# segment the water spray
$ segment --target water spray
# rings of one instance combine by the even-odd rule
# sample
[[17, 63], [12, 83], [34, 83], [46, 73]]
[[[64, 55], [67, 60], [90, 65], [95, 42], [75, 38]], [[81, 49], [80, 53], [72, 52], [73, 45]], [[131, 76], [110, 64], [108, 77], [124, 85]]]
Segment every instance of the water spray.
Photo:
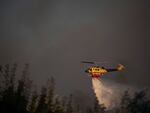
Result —
[[115, 102], [112, 100], [114, 100], [113, 96], [114, 98], [114, 94], [113, 90], [105, 86], [102, 82], [102, 81], [96, 78], [93, 78], [92, 81], [93, 89], [97, 98], [99, 102], [99, 104], [104, 104], [107, 109], [110, 109], [114, 107], [115, 105], [113, 104], [116, 104], [112, 102]]

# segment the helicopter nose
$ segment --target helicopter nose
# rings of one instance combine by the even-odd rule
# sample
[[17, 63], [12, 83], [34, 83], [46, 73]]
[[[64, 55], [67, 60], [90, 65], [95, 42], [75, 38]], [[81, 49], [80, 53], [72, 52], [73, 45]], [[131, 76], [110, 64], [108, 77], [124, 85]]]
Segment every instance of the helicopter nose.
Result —
[[88, 73], [88, 70], [85, 70], [86, 73]]

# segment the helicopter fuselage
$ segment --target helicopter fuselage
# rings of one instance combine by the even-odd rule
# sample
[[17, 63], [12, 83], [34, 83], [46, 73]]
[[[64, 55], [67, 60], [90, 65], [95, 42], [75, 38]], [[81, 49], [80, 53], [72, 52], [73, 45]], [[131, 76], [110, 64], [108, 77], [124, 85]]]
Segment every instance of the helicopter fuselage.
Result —
[[100, 67], [97, 66], [91, 67], [84, 71], [87, 73], [93, 78], [98, 78], [104, 74], [108, 72], [105, 68]]

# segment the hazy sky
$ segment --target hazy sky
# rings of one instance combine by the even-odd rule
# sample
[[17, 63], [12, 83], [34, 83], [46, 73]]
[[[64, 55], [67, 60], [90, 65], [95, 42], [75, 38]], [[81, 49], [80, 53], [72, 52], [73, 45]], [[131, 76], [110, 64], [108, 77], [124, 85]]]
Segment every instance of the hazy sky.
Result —
[[83, 60], [108, 61], [114, 63], [112, 64], [123, 63], [126, 67], [126, 71], [113, 74], [108, 74], [102, 78], [112, 80], [118, 83], [141, 86], [143, 87], [150, 86], [149, 78], [150, 79], [149, 69], [150, 65], [150, 47], [149, 43], [150, 29], [150, 4], [149, 0], [6, 0], [0, 0], [0, 63], [2, 64], [18, 62], [21, 66], [24, 63], [30, 63], [31, 76], [37, 84], [43, 84], [49, 76], [55, 76], [58, 93], [69, 93], [77, 90], [89, 94], [91, 93], [91, 78], [87, 77], [83, 70], [87, 67], [79, 62]]

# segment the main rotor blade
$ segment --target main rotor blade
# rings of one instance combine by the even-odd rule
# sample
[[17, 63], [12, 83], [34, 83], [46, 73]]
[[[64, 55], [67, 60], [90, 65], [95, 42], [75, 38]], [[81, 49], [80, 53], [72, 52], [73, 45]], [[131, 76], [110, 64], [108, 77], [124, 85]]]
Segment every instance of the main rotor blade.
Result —
[[84, 61], [81, 62], [83, 63], [94, 64], [96, 64], [94, 62]]

